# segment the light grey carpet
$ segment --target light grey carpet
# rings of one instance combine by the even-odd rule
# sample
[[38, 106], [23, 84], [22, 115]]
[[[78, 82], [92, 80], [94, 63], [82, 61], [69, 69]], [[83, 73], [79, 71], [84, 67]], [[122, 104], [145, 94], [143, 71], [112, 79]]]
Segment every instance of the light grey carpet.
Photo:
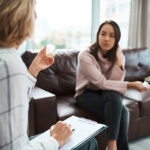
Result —
[[129, 142], [129, 146], [130, 150], [150, 150], [150, 136], [146, 136], [148, 137], [137, 138], [139, 139]]

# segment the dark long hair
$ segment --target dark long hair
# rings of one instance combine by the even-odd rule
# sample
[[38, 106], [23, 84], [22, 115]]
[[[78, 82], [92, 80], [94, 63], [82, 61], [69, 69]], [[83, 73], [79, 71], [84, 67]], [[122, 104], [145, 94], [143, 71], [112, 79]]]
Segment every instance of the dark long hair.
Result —
[[99, 34], [102, 28], [105, 24], [109, 24], [114, 28], [115, 36], [115, 43], [113, 48], [106, 53], [105, 58], [107, 58], [112, 64], [110, 68], [108, 69], [107, 74], [110, 74], [111, 70], [115, 63], [116, 59], [116, 53], [118, 45], [119, 39], [120, 41], [121, 34], [120, 29], [117, 23], [111, 20], [110, 21], [106, 21], [101, 24], [98, 30], [96, 38], [96, 42], [89, 47], [90, 49], [90, 53], [95, 57], [98, 62], [99, 60], [97, 54], [98, 54], [98, 50], [100, 50], [101, 49], [99, 43]]

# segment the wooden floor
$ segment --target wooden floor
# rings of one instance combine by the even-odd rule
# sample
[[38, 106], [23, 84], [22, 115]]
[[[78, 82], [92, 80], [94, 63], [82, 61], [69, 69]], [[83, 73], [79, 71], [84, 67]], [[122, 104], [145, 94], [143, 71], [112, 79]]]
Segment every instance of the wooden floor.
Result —
[[138, 139], [131, 142], [129, 142], [129, 146], [130, 150], [150, 150], [150, 136], [146, 136], [148, 137], [143, 137]]

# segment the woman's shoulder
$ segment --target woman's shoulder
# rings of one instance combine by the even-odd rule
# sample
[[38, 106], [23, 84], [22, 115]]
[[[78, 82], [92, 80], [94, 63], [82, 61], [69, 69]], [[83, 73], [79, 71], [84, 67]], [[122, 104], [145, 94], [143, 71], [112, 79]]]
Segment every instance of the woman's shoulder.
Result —
[[91, 48], [87, 48], [81, 51], [80, 52], [78, 56], [78, 59], [80, 63], [84, 63], [93, 64], [97, 64], [97, 61], [95, 57], [91, 54], [90, 49]]
[[94, 56], [90, 53], [90, 48], [88, 47], [86, 48], [85, 48], [82, 50], [80, 52], [78, 57], [81, 59], [81, 58], [85, 58], [90, 57], [90, 58]]
[[5, 70], [8, 71], [9, 75], [21, 73], [26, 73], [27, 69], [22, 60], [20, 55], [15, 51], [17, 50], [9, 49], [3, 49], [5, 50], [0, 49], [0, 63], [1, 73], [3, 69], [4, 72]]

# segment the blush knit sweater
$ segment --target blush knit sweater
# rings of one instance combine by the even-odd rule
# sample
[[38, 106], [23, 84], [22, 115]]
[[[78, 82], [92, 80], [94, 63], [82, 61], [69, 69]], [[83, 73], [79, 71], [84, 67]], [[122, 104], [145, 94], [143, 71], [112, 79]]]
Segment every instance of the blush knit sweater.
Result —
[[126, 72], [124, 68], [125, 64], [125, 58], [123, 55], [123, 60], [122, 69], [120, 68], [116, 65], [114, 65], [108, 78], [107, 75], [107, 71], [111, 65], [111, 62], [106, 58], [104, 58], [100, 50], [98, 52], [98, 56], [99, 60], [98, 62], [95, 58], [90, 52], [89, 48], [88, 48], [85, 50], [80, 52], [78, 56], [77, 76], [76, 91], [75, 98], [83, 93], [86, 89], [101, 90], [113, 90], [125, 95], [125, 94], [127, 90], [127, 83], [128, 82], [124, 81], [125, 73]]

